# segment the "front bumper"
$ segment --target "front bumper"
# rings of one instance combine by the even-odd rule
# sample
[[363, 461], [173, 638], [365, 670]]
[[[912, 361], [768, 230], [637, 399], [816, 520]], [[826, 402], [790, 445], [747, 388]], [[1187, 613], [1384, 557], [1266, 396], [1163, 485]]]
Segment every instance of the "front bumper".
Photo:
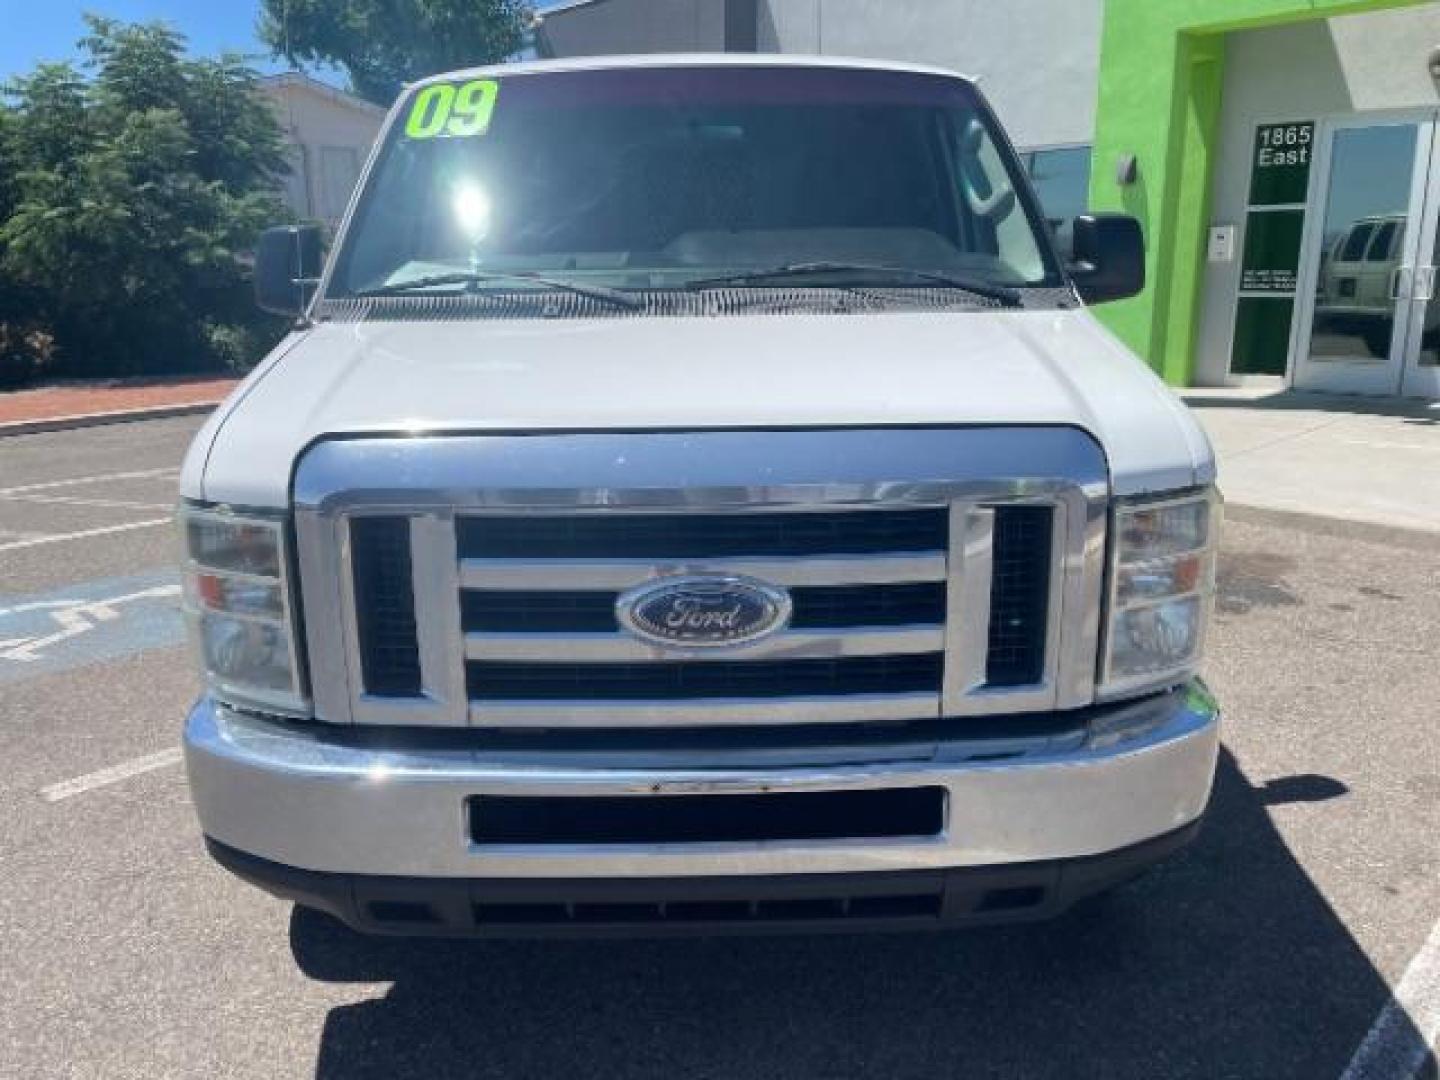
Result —
[[[553, 899], [572, 913], [576, 895], [620, 895], [622, 904], [643, 903], [647, 891], [663, 898], [680, 881], [700, 885], [699, 900], [733, 901], [766, 885], [781, 898], [850, 905], [831, 886], [860, 874], [843, 895], [913, 897], [935, 893], [919, 878], [895, 892], [884, 879], [927, 871], [935, 880], [963, 869], [988, 892], [1035, 899], [1041, 913], [1094, 889], [1061, 889], [1062, 867], [1070, 866], [1072, 880], [1106, 883], [1117, 874], [1094, 872], [1099, 856], [1122, 878], [1176, 846], [1198, 820], [1208, 800], [1218, 746], [1219, 708], [1197, 682], [1141, 701], [1080, 711], [1030, 734], [972, 734], [973, 724], [952, 722], [943, 737], [903, 728], [881, 737], [835, 736], [832, 742], [745, 744], [737, 731], [730, 744], [696, 746], [679, 736], [624, 750], [602, 740], [509, 742], [475, 730], [440, 734], [283, 724], [237, 713], [206, 699], [195, 705], [186, 727], [185, 748], [192, 793], [212, 851], [238, 874], [373, 929], [425, 930], [422, 906], [450, 933], [461, 908], [478, 912], [497, 897], [505, 919]], [[474, 795], [627, 796], [889, 789], [924, 786], [945, 789], [945, 825], [936, 836], [715, 843], [477, 844], [469, 836], [466, 805]], [[397, 919], [370, 919], [357, 896], [388, 894], [397, 899], [365, 910], [390, 911]], [[403, 899], [428, 881], [435, 902]]]

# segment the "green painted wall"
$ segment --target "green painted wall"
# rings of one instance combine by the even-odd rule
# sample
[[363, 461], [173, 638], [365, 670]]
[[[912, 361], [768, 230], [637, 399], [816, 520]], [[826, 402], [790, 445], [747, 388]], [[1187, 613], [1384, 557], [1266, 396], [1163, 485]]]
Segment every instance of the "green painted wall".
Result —
[[[1101, 318], [1171, 384], [1186, 385], [1192, 378], [1211, 176], [1223, 88], [1224, 34], [1264, 26], [1415, 4], [1424, 0], [1107, 0], [1102, 34], [1099, 95], [1091, 183], [1091, 206], [1098, 210], [1122, 210], [1139, 217], [1146, 235], [1149, 284], [1140, 297], [1098, 308]], [[1116, 165], [1124, 154], [1135, 154], [1139, 165], [1136, 183], [1123, 187], [1116, 182]]]

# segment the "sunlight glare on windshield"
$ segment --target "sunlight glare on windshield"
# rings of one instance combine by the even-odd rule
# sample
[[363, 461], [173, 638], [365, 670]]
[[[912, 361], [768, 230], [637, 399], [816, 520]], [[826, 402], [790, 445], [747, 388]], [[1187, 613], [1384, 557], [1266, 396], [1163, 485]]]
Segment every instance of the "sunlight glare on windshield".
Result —
[[486, 237], [490, 230], [492, 203], [484, 187], [472, 180], [464, 180], [457, 184], [452, 195], [452, 208], [457, 224], [472, 246], [480, 244]]

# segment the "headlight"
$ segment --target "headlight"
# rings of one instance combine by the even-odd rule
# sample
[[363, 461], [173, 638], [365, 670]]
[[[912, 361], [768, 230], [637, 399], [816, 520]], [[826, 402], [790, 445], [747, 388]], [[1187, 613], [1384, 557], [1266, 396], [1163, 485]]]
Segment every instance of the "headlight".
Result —
[[297, 715], [309, 714], [297, 660], [295, 626], [288, 588], [285, 533], [282, 520], [181, 507], [180, 520], [185, 550], [184, 589], [186, 614], [207, 687], [219, 699], [240, 706]]
[[1212, 489], [1182, 496], [1122, 502], [1117, 508], [1110, 569], [1110, 602], [1101, 677], [1101, 696], [1110, 697], [1174, 683], [1193, 673], [1200, 663], [1213, 592], [1220, 513], [1219, 495]]

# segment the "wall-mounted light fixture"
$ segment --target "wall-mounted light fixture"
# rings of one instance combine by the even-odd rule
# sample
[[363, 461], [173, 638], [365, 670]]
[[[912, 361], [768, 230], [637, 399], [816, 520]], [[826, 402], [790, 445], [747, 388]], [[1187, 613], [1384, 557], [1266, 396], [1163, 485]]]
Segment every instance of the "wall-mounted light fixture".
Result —
[[1138, 163], [1136, 155], [1127, 153], [1120, 156], [1117, 161], [1116, 172], [1116, 182], [1121, 186], [1130, 186], [1136, 182], [1138, 175]]
[[1427, 59], [1427, 66], [1430, 74], [1433, 79], [1440, 80], [1440, 46], [1436, 46], [1431, 49]]

